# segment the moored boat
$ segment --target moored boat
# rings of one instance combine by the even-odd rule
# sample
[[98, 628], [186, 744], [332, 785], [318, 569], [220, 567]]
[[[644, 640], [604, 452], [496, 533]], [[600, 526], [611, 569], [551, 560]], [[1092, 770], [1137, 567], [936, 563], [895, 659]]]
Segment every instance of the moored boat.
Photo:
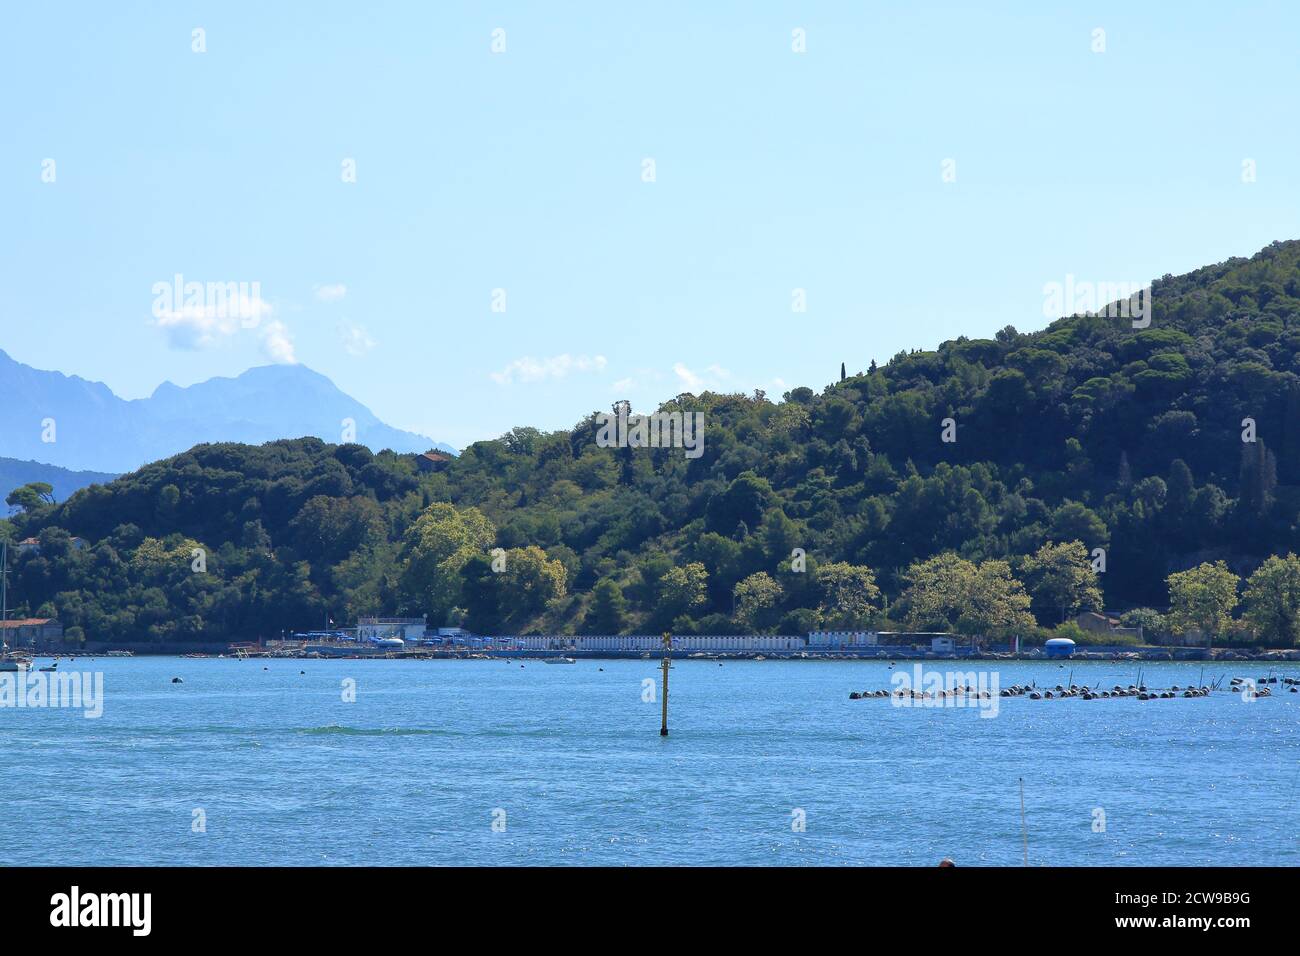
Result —
[[32, 668], [32, 662], [30, 658], [20, 652], [9, 652], [6, 644], [6, 650], [0, 654], [0, 672], [18, 672], [27, 671]]

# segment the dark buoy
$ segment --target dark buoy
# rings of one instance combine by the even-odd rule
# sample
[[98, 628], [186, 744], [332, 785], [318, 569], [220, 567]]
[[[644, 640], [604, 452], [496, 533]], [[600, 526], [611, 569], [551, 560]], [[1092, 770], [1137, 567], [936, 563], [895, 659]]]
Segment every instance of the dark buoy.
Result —
[[183, 683], [183, 679], [179, 677], [173, 677], [170, 683], [177, 684]]

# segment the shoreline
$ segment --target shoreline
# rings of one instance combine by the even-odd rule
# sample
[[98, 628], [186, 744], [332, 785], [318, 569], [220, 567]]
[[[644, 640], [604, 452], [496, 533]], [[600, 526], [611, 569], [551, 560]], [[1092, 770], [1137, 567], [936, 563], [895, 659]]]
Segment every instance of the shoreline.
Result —
[[[721, 662], [801, 661], [806, 662], [845, 661], [928, 661], [1035, 662], [1053, 663], [1080, 662], [1122, 663], [1127, 662], [1189, 662], [1300, 663], [1300, 649], [1274, 649], [1255, 651], [1236, 648], [1152, 648], [1116, 650], [1078, 650], [1070, 657], [1050, 657], [1038, 649], [1016, 654], [999, 652], [965, 653], [901, 649], [861, 651], [806, 651], [797, 653], [759, 652], [713, 653], [678, 650], [668, 652], [669, 659]], [[188, 659], [323, 660], [575, 660], [661, 660], [664, 652], [597, 650], [432, 649], [392, 652], [357, 653], [355, 648], [346, 648], [347, 653], [329, 653], [276, 650], [257, 650], [239, 655], [227, 651], [215, 652], [142, 649], [137, 647], [126, 654], [103, 651], [28, 651], [32, 657], [65, 660], [110, 658], [120, 660], [136, 657], [176, 657]]]

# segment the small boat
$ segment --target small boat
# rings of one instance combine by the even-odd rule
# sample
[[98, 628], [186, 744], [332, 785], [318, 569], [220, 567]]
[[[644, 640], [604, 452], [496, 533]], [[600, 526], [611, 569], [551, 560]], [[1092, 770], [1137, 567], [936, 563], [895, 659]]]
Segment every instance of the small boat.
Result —
[[40, 667], [38, 670], [41, 672], [54, 672], [57, 670], [58, 662], [54, 661], [53, 663], [47, 666]]
[[576, 659], [569, 657], [561, 657], [557, 658], [545, 658], [545, 664], [572, 664], [576, 663]]
[[18, 672], [31, 670], [32, 665], [31, 660], [18, 653], [7, 653], [0, 657], [0, 672]]

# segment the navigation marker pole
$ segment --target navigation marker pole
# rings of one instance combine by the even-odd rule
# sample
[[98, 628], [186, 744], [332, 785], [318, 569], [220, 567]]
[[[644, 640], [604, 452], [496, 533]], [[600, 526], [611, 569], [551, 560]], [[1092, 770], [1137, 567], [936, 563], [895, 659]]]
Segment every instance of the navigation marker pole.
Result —
[[662, 716], [660, 736], [666, 737], [668, 733], [668, 704], [671, 637], [669, 633], [663, 633], [664, 654], [661, 665], [662, 669], [661, 698], [662, 702]]
[[1027, 827], [1025, 817], [1025, 809], [1024, 796], [1023, 777], [1019, 778], [1020, 788], [1020, 796], [1022, 819], [1022, 833], [1024, 860], [1024, 866], [1028, 867], [1027, 832]]

